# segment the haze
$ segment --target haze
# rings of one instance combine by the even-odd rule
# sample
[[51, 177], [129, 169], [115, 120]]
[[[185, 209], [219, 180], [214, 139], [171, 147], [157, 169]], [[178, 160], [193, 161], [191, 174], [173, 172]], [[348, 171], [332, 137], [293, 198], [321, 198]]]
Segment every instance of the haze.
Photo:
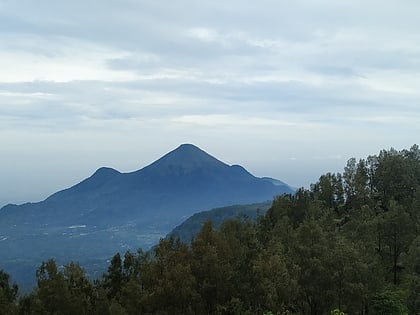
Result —
[[388, 148], [404, 149], [419, 142], [420, 120], [420, 26], [418, 1], [337, 1], [329, 0], [307, 1], [176, 1], [73, 1], [0, 1], [0, 205], [41, 200], [56, 191], [75, 184], [102, 166], [109, 166], [124, 172], [141, 168], [183, 143], [193, 143], [228, 164], [241, 164], [255, 175], [275, 177], [293, 186], [307, 186], [323, 173], [341, 171], [349, 157], [362, 158]]

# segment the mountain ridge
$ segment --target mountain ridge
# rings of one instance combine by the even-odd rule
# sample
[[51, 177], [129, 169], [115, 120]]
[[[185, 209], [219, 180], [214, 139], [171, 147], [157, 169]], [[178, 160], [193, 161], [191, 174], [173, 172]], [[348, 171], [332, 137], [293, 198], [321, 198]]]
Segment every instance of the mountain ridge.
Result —
[[[136, 176], [165, 176], [172, 172], [178, 175], [184, 175], [199, 170], [205, 167], [209, 170], [213, 170], [218, 168], [222, 168], [226, 171], [230, 170], [236, 175], [240, 175], [249, 179], [261, 179], [272, 183], [276, 186], [281, 186], [290, 187], [285, 183], [273, 178], [267, 177], [257, 178], [240, 165], [229, 165], [217, 159], [193, 144], [184, 143], [175, 149], [169, 152], [150, 164], [135, 171], [123, 173], [111, 167], [99, 167], [92, 175], [69, 187], [58, 191], [50, 195], [44, 200], [36, 202], [29, 202], [21, 204], [8, 204], [0, 208], [0, 210], [9, 206], [19, 206], [31, 204], [37, 204], [52, 200], [66, 192], [77, 190], [95, 189], [112, 181], [120, 177], [135, 179]], [[164, 168], [164, 173], [161, 172]]]
[[[83, 264], [89, 257], [98, 260], [85, 268], [93, 272], [97, 271], [96, 266], [102, 264], [117, 251], [136, 250], [140, 247], [146, 249], [154, 245], [176, 226], [195, 213], [210, 209], [232, 205], [269, 201], [275, 196], [284, 193], [294, 193], [293, 189], [286, 185], [275, 185], [267, 179], [255, 177], [242, 166], [226, 164], [192, 144], [183, 144], [150, 164], [136, 171], [123, 173], [108, 167], [100, 167], [89, 177], [70, 187], [52, 194], [43, 201], [18, 205], [8, 205], [0, 209], [0, 229], [1, 233], [0, 252], [5, 253], [0, 262], [17, 268], [22, 264], [21, 255], [25, 253], [25, 264], [29, 264], [32, 269], [43, 260], [53, 257], [63, 261], [76, 260]], [[74, 229], [73, 226], [83, 226], [83, 229]]]

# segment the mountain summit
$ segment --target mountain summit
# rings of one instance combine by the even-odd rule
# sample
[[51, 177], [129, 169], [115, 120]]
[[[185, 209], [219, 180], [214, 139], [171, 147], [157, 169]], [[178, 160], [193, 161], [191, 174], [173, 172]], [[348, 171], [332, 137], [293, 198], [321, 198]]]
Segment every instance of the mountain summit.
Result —
[[190, 144], [183, 144], [174, 150], [166, 154], [162, 157], [143, 169], [136, 172], [137, 173], [151, 173], [166, 175], [175, 172], [186, 174], [199, 170], [206, 170], [230, 167], [228, 165], [220, 161], [194, 145]]
[[289, 186], [277, 180], [255, 177], [241, 166], [225, 164], [192, 144], [183, 144], [144, 168], [130, 173], [121, 173], [111, 168], [99, 168], [92, 176], [69, 188], [55, 193], [42, 202], [19, 205], [9, 205], [0, 209], [0, 252], [5, 253], [4, 259], [12, 265], [16, 263], [17, 258], [24, 258], [37, 264], [43, 260], [53, 257], [61, 258], [66, 261], [73, 260], [83, 262], [87, 257], [105, 260], [116, 251], [130, 249], [145, 248], [155, 245], [159, 238], [167, 234], [171, 229], [196, 212], [234, 204], [246, 204], [270, 200], [276, 195], [294, 192]]
[[195, 169], [203, 167], [222, 167], [228, 165], [218, 160], [214, 157], [210, 155], [196, 146], [192, 144], [183, 144], [174, 150], [168, 153], [150, 165], [150, 167], [165, 168], [173, 166], [180, 167], [189, 170]]

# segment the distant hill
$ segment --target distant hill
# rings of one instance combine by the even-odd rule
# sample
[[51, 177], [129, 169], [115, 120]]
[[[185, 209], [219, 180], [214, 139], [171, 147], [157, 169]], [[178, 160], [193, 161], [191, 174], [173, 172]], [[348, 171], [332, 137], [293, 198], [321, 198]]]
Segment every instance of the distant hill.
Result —
[[212, 209], [213, 210], [204, 211], [194, 214], [174, 229], [167, 235], [181, 238], [179, 239], [185, 243], [190, 243], [193, 238], [197, 235], [206, 221], [212, 221], [213, 227], [217, 229], [225, 221], [231, 219], [236, 219], [242, 216], [254, 220], [260, 215], [264, 215], [267, 210], [271, 207], [272, 203], [268, 201], [263, 203], [258, 203], [246, 205], [235, 205]]
[[223, 163], [192, 144], [183, 144], [148, 166], [132, 173], [122, 173], [110, 168], [100, 168], [92, 176], [69, 188], [55, 193], [42, 202], [19, 205], [8, 205], [0, 209], [0, 267], [8, 270], [13, 269], [12, 276], [25, 275], [25, 270], [33, 272], [41, 261], [51, 257], [64, 261], [75, 260], [88, 265], [87, 269], [92, 273], [100, 268], [115, 252], [129, 249], [148, 248], [156, 244], [159, 238], [167, 234], [171, 229], [196, 212], [234, 204], [247, 204], [269, 200], [279, 194], [292, 193], [293, 189], [284, 183], [270, 178], [257, 178], [240, 166], [236, 165], [231, 166]]

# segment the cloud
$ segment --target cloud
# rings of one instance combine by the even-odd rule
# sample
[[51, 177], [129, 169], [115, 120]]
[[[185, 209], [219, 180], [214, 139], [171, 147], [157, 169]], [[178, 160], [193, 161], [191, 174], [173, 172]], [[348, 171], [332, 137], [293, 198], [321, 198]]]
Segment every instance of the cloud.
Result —
[[[135, 79], [135, 75], [127, 71], [112, 71], [106, 64], [109, 59], [121, 57], [126, 54], [122, 51], [114, 50], [109, 48], [84, 41], [70, 38], [57, 37], [43, 38], [39, 36], [24, 36], [14, 39], [14, 45], [2, 45], [0, 52], [0, 66], [3, 70], [0, 74], [0, 83], [43, 81], [66, 82], [80, 80], [124, 81]], [[12, 41], [12, 36], [9, 34], [8, 38]]]
[[176, 117], [172, 120], [175, 122], [197, 125], [220, 127], [221, 126], [237, 127], [240, 126], [249, 128], [258, 127], [293, 127], [297, 126], [296, 122], [278, 119], [273, 119], [258, 117], [253, 117], [237, 115], [187, 115], [185, 116]]
[[[249, 167], [263, 175], [276, 176], [296, 186], [315, 180], [327, 166], [340, 167], [341, 160], [330, 157], [363, 157], [385, 147], [408, 147], [416, 141], [419, 127], [420, 41], [418, 16], [420, 1], [363, 1], [301, 0], [291, 2], [268, 0], [246, 4], [238, 0], [160, 2], [149, 0], [71, 1], [1, 1], [0, 6], [0, 139], [9, 156], [0, 158], [0, 164], [18, 173], [20, 168], [41, 170], [48, 174], [48, 155], [57, 161], [56, 175], [67, 162], [77, 172], [78, 166], [69, 157], [69, 152], [83, 152], [86, 156], [78, 176], [82, 179], [86, 171], [106, 163], [105, 157], [110, 155], [113, 165], [128, 169], [143, 164], [133, 161], [146, 153], [155, 157], [182, 142], [192, 142], [213, 150], [223, 158]], [[50, 184], [65, 182], [51, 175]], [[0, 189], [7, 187], [6, 179], [0, 182]], [[7, 195], [16, 196], [16, 192], [8, 190]], [[323, 157], [315, 161], [312, 156]], [[134, 157], [127, 162], [127, 155]]]
[[208, 28], [198, 27], [196, 28], [192, 28], [192, 29], [188, 31], [188, 35], [195, 39], [197, 39], [206, 42], [211, 42], [220, 41], [222, 38], [216, 31]]

